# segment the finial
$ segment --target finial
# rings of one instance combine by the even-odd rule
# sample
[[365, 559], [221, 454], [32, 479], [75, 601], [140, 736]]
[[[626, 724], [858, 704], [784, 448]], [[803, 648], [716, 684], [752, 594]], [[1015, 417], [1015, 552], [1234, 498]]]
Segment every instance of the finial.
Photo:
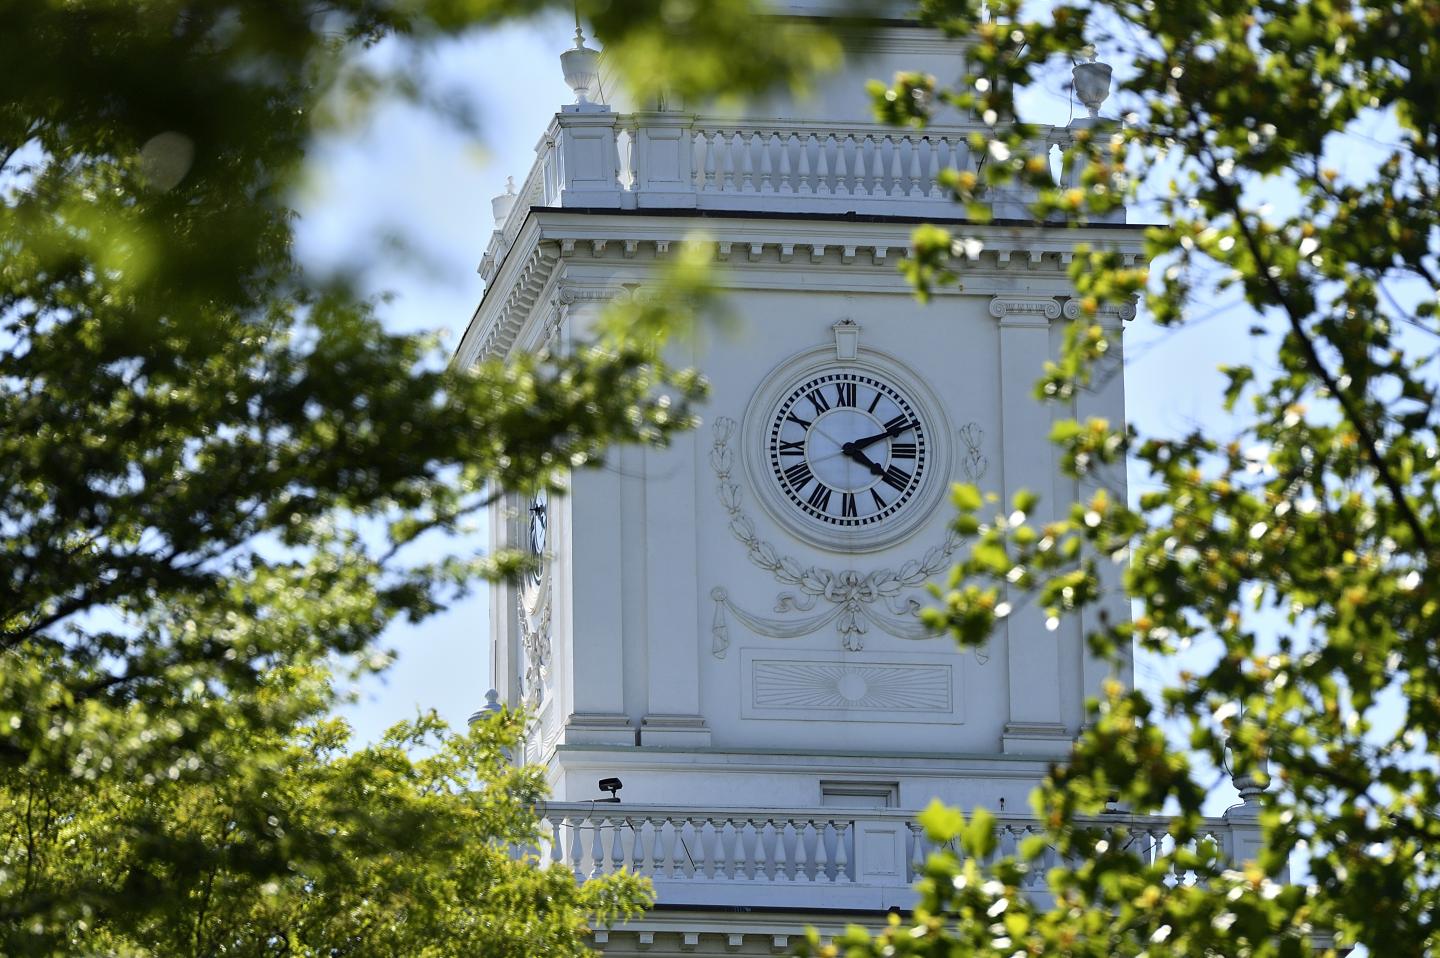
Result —
[[1073, 66], [1072, 75], [1076, 95], [1085, 106], [1091, 119], [1099, 119], [1101, 106], [1109, 95], [1112, 70], [1111, 66], [1097, 60], [1094, 45], [1087, 45], [1082, 52], [1082, 61]]
[[487, 720], [504, 710], [499, 701], [499, 694], [496, 689], [492, 688], [485, 693], [486, 704], [470, 716], [468, 722], [473, 725], [477, 722]]
[[492, 212], [494, 216], [496, 230], [503, 228], [517, 198], [514, 185], [513, 176], [507, 176], [505, 192], [492, 198]]
[[586, 46], [584, 35], [577, 18], [574, 47], [563, 52], [560, 57], [565, 80], [576, 94], [576, 106], [593, 108], [589, 97], [590, 88], [598, 81], [598, 51]]
[[1252, 762], [1243, 764], [1237, 760], [1235, 746], [1228, 740], [1224, 747], [1229, 759], [1223, 765], [1239, 795], [1244, 806], [1258, 806], [1268, 788], [1270, 776], [1268, 759], [1263, 753], [1254, 758]]

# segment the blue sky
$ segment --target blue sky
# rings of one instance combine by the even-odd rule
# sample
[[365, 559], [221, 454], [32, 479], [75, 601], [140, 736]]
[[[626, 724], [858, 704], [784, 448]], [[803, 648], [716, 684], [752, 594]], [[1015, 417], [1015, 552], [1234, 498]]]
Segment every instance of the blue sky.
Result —
[[[523, 180], [550, 115], [572, 97], [561, 76], [558, 55], [572, 43], [573, 23], [555, 18], [494, 31], [437, 50], [422, 63], [431, 76], [473, 106], [480, 124], [477, 137], [422, 109], [398, 105], [383, 108], [369, 124], [323, 144], [313, 153], [311, 179], [301, 199], [300, 253], [319, 269], [359, 266], [369, 291], [391, 295], [383, 315], [395, 329], [441, 331], [452, 349], [484, 290], [476, 269], [492, 229], [490, 197], [502, 191], [507, 174]], [[489, 685], [486, 601], [479, 595], [422, 624], [393, 630], [388, 641], [399, 657], [388, 673], [361, 686], [359, 702], [345, 711], [362, 739], [372, 739], [390, 724], [432, 707], [457, 726], [480, 704]], [[1218, 423], [1219, 364], [1255, 360], [1263, 345], [1245, 334], [1249, 312], [1218, 301], [1195, 306], [1203, 321], [1176, 331], [1156, 332], [1137, 319], [1126, 335], [1128, 409], [1142, 432], [1176, 432], [1200, 423]], [[1021, 106], [1030, 120], [1064, 124], [1072, 111], [1058, 77], [1048, 88], [1034, 91]], [[1153, 687], [1173, 663], [1141, 662], [1139, 680]]]
[[[393, 329], [441, 331], [447, 352], [454, 347], [484, 290], [476, 270], [493, 228], [490, 198], [503, 190], [506, 175], [524, 178], [550, 114], [572, 98], [560, 72], [558, 53], [569, 45], [574, 26], [561, 18], [495, 31], [444, 47], [425, 59], [423, 67], [452, 93], [465, 97], [476, 113], [480, 128], [478, 137], [425, 110], [400, 104], [382, 109], [369, 124], [323, 144], [312, 156], [309, 183], [300, 199], [299, 252], [316, 269], [359, 268], [369, 292], [390, 294], [382, 314]], [[454, 725], [462, 726], [489, 686], [487, 607], [482, 593], [417, 626], [394, 627], [387, 638], [398, 659], [386, 673], [361, 685], [359, 702], [345, 711], [361, 739], [373, 739], [389, 725], [432, 707]]]

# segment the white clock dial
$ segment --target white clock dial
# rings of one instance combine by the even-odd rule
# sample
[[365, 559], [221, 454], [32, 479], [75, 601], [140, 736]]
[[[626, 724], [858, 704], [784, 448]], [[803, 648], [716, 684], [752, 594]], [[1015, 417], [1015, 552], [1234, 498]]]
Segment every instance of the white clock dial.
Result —
[[806, 376], [785, 394], [769, 421], [768, 454], [773, 480], [792, 507], [814, 521], [842, 529], [865, 529], [886, 523], [915, 502], [927, 469], [927, 428], [916, 404], [898, 386], [867, 369], [839, 369]]

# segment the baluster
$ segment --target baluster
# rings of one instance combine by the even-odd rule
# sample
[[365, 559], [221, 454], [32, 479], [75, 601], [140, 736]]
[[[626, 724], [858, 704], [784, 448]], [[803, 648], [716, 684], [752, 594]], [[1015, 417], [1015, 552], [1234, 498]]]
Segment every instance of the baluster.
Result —
[[736, 841], [737, 857], [736, 878], [742, 880], [752, 880], [756, 877], [754, 849], [756, 844], [753, 840], [754, 825], [749, 819], [740, 819], [737, 823]]
[[803, 195], [808, 195], [814, 192], [810, 183], [811, 166], [809, 158], [810, 144], [814, 139], [813, 133], [800, 138], [799, 144], [798, 171], [797, 176], [798, 182], [796, 192]]
[[702, 879], [706, 877], [707, 864], [706, 857], [704, 829], [704, 818], [698, 818], [689, 820], [693, 831], [693, 841], [687, 844], [688, 849], [693, 866], [691, 877], [695, 879]]
[[755, 142], [756, 133], [751, 132], [736, 133], [741, 139], [741, 169], [742, 181], [741, 188], [742, 192], [751, 193], [755, 192], [753, 173], [752, 149]]
[[789, 133], [781, 144], [780, 163], [780, 183], [779, 192], [789, 194], [795, 192], [795, 185], [793, 181], [790, 156], [796, 139], [795, 133]]
[[778, 882], [787, 882], [791, 880], [789, 869], [789, 858], [786, 846], [786, 833], [788, 822], [783, 820], [776, 823], [775, 866], [774, 880]]
[[769, 826], [769, 821], [762, 820], [751, 824], [755, 832], [754, 855], [754, 880], [759, 881], [770, 881], [769, 867], [771, 862], [766, 843], [766, 831]]
[[725, 829], [726, 820], [722, 818], [711, 818], [709, 822], [711, 831], [713, 836], [710, 845], [713, 853], [711, 857], [712, 869], [712, 877], [716, 879], [728, 878], [729, 858], [727, 852]]
[[841, 139], [836, 141], [835, 160], [835, 184], [834, 191], [836, 195], [845, 196], [850, 195], [846, 155], [847, 150], [854, 138], [847, 134]]
[[716, 869], [716, 879], [722, 878], [734, 881], [737, 858], [736, 847], [738, 840], [733, 819], [725, 818], [717, 821], [717, 845], [722, 865]]
[[663, 848], [663, 834], [665, 819], [650, 819], [650, 826], [652, 831], [651, 840], [651, 851], [648, 874], [653, 878], [661, 878], [668, 877], [666, 873], [666, 861]]
[[919, 824], [915, 822], [907, 822], [908, 839], [907, 860], [908, 858], [907, 881], [912, 882], [917, 880], [924, 871], [925, 861], [922, 830]]
[[689, 860], [685, 857], [682, 832], [683, 820], [677, 823], [675, 819], [669, 817], [665, 818], [666, 831], [666, 845], [664, 857], [668, 878], [677, 879], [685, 877], [685, 862]]
[[773, 193], [775, 188], [772, 179], [772, 169], [771, 152], [778, 144], [778, 135], [772, 132], [767, 136], [762, 132], [757, 134], [760, 144], [760, 193]]
[[628, 859], [624, 845], [625, 834], [628, 830], [624, 819], [611, 819], [607, 822], [612, 830], [611, 857], [611, 863], [610, 872], [620, 871], [625, 865]]
[[564, 854], [563, 837], [561, 826], [562, 818], [558, 816], [548, 820], [551, 827], [551, 836], [549, 852], [550, 865], [562, 863]]
[[942, 193], [939, 176], [941, 171], [947, 168], [948, 152], [948, 141], [945, 137], [941, 136], [930, 141], [931, 145], [931, 151], [928, 195], [932, 198], [942, 198]]
[[602, 832], [602, 820], [591, 817], [588, 821], [593, 831], [590, 854], [590, 867], [589, 877], [594, 878], [604, 873], [605, 857], [604, 844]]
[[867, 184], [866, 145], [872, 142], [868, 135], [856, 141], [855, 158], [855, 182], [854, 191], [856, 195], [869, 195], [870, 191]]
[[719, 164], [717, 158], [720, 148], [719, 144], [721, 135], [717, 130], [710, 133], [706, 148], [705, 170], [706, 190], [711, 191], [718, 190], [717, 176]]
[[836, 831], [836, 873], [835, 882], [840, 883], [847, 883], [851, 881], [848, 869], [850, 859], [849, 850], [847, 846], [850, 832], [850, 823], [842, 821], [832, 821]]
[[743, 822], [733, 817], [726, 817], [721, 826], [724, 837], [724, 850], [726, 865], [726, 878], [733, 881], [742, 879], [744, 874], [744, 845], [742, 832]]
[[909, 186], [908, 195], [912, 197], [920, 197], [924, 195], [924, 191], [921, 185], [921, 166], [920, 147], [924, 139], [917, 139], [913, 137], [905, 137], [910, 147], [910, 157]]
[[567, 822], [570, 840], [568, 864], [577, 880], [583, 881], [585, 877], [583, 869], [583, 863], [584, 853], [583, 848], [582, 825], [583, 819], [569, 818]]
[[641, 819], [638, 825], [629, 824], [630, 838], [630, 867], [638, 875], [646, 875], [651, 873], [651, 863], [649, 857], [649, 844], [645, 838], [645, 831], [650, 823], [650, 819]]
[[834, 135], [829, 135], [817, 142], [817, 194], [822, 195], [831, 195], [832, 191], [829, 179], [829, 169], [828, 154], [831, 146], [834, 142]]
[[814, 861], [815, 882], [831, 881], [827, 841], [828, 821], [822, 820], [811, 820], [816, 832], [816, 839]]
[[899, 143], [892, 137], [888, 135], [884, 138], [890, 149], [890, 169], [889, 196], [899, 196], [903, 194], [901, 152]]
[[798, 882], [804, 882], [811, 881], [810, 870], [813, 857], [807, 847], [809, 835], [808, 821], [803, 819], [794, 821], [795, 843], [794, 866], [794, 879]]
[[696, 130], [691, 133], [692, 162], [691, 179], [692, 189], [697, 192], [703, 191], [708, 187], [706, 172], [706, 157], [708, 153], [708, 141], [703, 131]]
[[[1027, 870], [1022, 883], [1027, 888], [1034, 889], [1039, 887], [1045, 870], [1040, 867], [1040, 859], [1038, 858], [1028, 860], [1024, 863]], [[1026, 826], [1023, 830], [1023, 838], [1027, 840], [1040, 832], [1033, 826]]]

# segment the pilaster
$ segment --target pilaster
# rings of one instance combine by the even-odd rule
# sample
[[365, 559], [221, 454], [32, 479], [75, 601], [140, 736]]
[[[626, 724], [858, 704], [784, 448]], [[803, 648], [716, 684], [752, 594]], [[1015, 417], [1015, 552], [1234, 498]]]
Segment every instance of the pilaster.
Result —
[[[1050, 356], [1050, 322], [1061, 317], [1061, 304], [1053, 297], [1029, 295], [1000, 295], [990, 300], [989, 315], [999, 320], [1003, 509], [1008, 510], [1015, 494], [1026, 487], [1043, 493], [1032, 521], [1042, 524], [1055, 516], [1055, 504], [1049, 495], [1055, 468], [1050, 438], [1050, 411], [1033, 397], [1033, 385]], [[1007, 753], [1064, 756], [1072, 739], [1061, 710], [1061, 660], [1058, 634], [1046, 627], [1045, 610], [1031, 601], [1017, 601], [1004, 623], [1008, 645], [1008, 718], [1002, 737], [1002, 750]]]
[[618, 553], [622, 542], [621, 479], [613, 470], [596, 469], [575, 471], [567, 502], [569, 521], [568, 559], [571, 601], [566, 610], [565, 630], [570, 655], [567, 678], [569, 714], [565, 720], [564, 741], [570, 744], [634, 745], [636, 733], [625, 711], [622, 576]]
[[648, 488], [646, 522], [645, 569], [648, 585], [648, 682], [647, 711], [639, 734], [642, 746], [708, 747], [712, 736], [702, 716], [700, 677], [700, 635], [696, 612], [696, 597], [701, 594], [697, 561], [697, 432], [692, 429], [673, 438], [667, 450], [648, 449], [645, 458], [645, 482]]

